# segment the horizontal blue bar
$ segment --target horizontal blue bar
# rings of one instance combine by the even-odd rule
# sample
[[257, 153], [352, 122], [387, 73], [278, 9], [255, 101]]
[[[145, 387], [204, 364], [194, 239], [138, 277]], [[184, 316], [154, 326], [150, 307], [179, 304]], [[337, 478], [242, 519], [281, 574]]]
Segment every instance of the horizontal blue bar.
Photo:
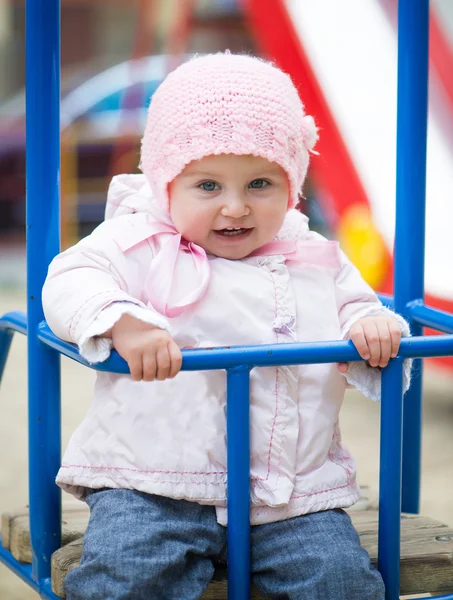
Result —
[[27, 335], [27, 314], [19, 311], [14, 311], [4, 314], [0, 319], [0, 331], [15, 331]]
[[[453, 594], [446, 594], [448, 595], [435, 596], [431, 596], [430, 600], [453, 600]], [[414, 598], [411, 600], [426, 600], [426, 596], [422, 596], [424, 597]]]
[[1, 543], [1, 535], [0, 538], [0, 562], [2, 562], [26, 583], [43, 598], [47, 600], [60, 600], [58, 596], [52, 591], [50, 578], [43, 580], [38, 584], [32, 577], [32, 566], [29, 564], [24, 564], [16, 560], [9, 551], [4, 548]]
[[387, 307], [392, 309], [394, 306], [394, 297], [391, 295], [381, 293], [377, 294], [377, 295], [382, 304]]
[[[232, 368], [246, 364], [251, 366], [274, 366], [294, 364], [317, 364], [335, 362], [349, 362], [362, 360], [351, 341], [328, 341], [322, 342], [251, 346], [234, 346], [226, 348], [199, 349], [183, 351], [183, 370], [210, 370]], [[42, 342], [66, 356], [90, 368], [100, 371], [128, 374], [129, 370], [126, 362], [114, 351], [108, 359], [102, 363], [91, 364], [80, 356], [76, 345], [62, 340], [54, 335], [46, 323], [42, 322], [38, 329], [38, 337]], [[438, 336], [420, 336], [402, 339], [398, 356], [404, 358], [418, 358], [448, 356], [453, 355], [453, 335], [440, 335]], [[26, 315], [20, 312], [11, 312], [0, 318], [0, 330], [12, 330], [27, 334]]]
[[[253, 366], [273, 366], [297, 364], [316, 364], [338, 362], [362, 361], [355, 347], [351, 341], [328, 341], [326, 342], [281, 344], [253, 346], [234, 346], [226, 348], [221, 348], [186, 350], [182, 352], [183, 358], [182, 369], [186, 371], [225, 369], [246, 365]], [[91, 364], [81, 358], [75, 345], [61, 340], [52, 333], [47, 324], [43, 321], [38, 328], [38, 338], [44, 343], [65, 355], [95, 370], [124, 374], [129, 374], [129, 369], [126, 363], [114, 350], [109, 359], [101, 363]], [[453, 334], [443, 336], [421, 336], [417, 338], [402, 338], [398, 357], [406, 358], [445, 356], [453, 355]]]
[[415, 301], [417, 302], [412, 302], [407, 305], [407, 316], [409, 316], [411, 320], [419, 325], [425, 326], [446, 333], [453, 333], [453, 315], [445, 311], [428, 307], [424, 305], [422, 301]]

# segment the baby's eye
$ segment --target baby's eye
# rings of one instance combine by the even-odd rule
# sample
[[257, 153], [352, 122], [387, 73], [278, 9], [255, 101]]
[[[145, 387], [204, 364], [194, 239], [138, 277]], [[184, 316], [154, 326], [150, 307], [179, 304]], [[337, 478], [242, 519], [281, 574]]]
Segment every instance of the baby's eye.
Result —
[[215, 182], [210, 180], [208, 181], [203, 182], [197, 187], [199, 187], [205, 191], [210, 192], [211, 192], [217, 189], [220, 189], [220, 186]]
[[255, 179], [248, 185], [253, 189], [261, 189], [269, 185], [270, 185], [269, 182], [263, 179]]

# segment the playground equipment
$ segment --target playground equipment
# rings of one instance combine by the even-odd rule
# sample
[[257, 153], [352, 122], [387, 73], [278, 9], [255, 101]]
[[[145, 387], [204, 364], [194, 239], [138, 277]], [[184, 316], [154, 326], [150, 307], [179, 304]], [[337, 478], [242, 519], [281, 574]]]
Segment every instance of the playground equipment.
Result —
[[[428, 326], [444, 333], [453, 333], [453, 316], [424, 305], [424, 202], [426, 147], [428, 17], [428, 0], [399, 0], [399, 34], [396, 251], [395, 256], [395, 297], [385, 299], [410, 321], [414, 337], [402, 340], [399, 354], [382, 373], [382, 399], [378, 566], [386, 584], [387, 600], [397, 600], [400, 592], [400, 558], [401, 562], [401, 593], [444, 592], [453, 589], [453, 530], [434, 521], [417, 516], [419, 501], [421, 402], [421, 358], [453, 355], [453, 335], [422, 336], [422, 326]], [[56, 600], [62, 589], [56, 585], [62, 553], [71, 549], [69, 535], [61, 536], [61, 496], [54, 479], [60, 464], [60, 353], [94, 369], [128, 374], [127, 364], [114, 352], [106, 362], [92, 366], [79, 356], [76, 346], [57, 339], [44, 322], [40, 296], [48, 265], [59, 249], [59, 0], [27, 0], [27, 209], [28, 315], [14, 311], [0, 318], [0, 377], [5, 365], [13, 332], [28, 334], [29, 426], [29, 549], [32, 565], [20, 562], [14, 552], [10, 522], [5, 518], [0, 559], [44, 598]], [[184, 351], [183, 370], [227, 369], [228, 509], [228, 598], [236, 600], [245, 600], [250, 597], [249, 453], [249, 374], [252, 368], [296, 364], [358, 361], [360, 357], [351, 342], [334, 341], [326, 343], [310, 343]], [[354, 517], [365, 547], [375, 557], [376, 523], [375, 513], [367, 511]], [[416, 377], [402, 404], [402, 360], [416, 357]], [[438, 596], [439, 600], [453, 600], [452, 594]], [[401, 521], [401, 504], [404, 512], [409, 513]], [[404, 537], [400, 552], [400, 531]], [[404, 412], [404, 439], [402, 434]]]

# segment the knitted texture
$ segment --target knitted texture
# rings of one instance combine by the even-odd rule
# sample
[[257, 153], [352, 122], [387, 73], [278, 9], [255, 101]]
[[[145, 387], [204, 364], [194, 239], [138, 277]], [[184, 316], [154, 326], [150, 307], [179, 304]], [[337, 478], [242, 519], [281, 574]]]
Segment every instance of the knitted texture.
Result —
[[195, 58], [185, 63], [169, 74], [152, 97], [141, 147], [141, 168], [147, 179], [155, 197], [168, 208], [168, 184], [191, 162], [209, 155], [227, 154], [260, 156], [281, 166], [287, 174], [290, 186], [289, 206], [295, 206], [307, 172], [309, 155], [317, 139], [317, 131], [312, 117], [305, 115], [304, 107], [289, 76], [268, 62], [250, 56], [218, 53]]

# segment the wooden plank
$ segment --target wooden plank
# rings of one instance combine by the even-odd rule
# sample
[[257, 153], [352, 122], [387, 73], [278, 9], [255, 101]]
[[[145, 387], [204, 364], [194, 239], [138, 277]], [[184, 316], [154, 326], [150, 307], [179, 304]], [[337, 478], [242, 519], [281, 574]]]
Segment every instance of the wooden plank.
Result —
[[61, 548], [52, 555], [51, 570], [52, 589], [55, 594], [61, 598], [65, 598], [64, 589], [64, 580], [68, 573], [74, 569], [79, 565], [82, 552], [82, 546], [83, 538], [81, 537]]
[[[405, 594], [429, 592], [440, 593], [453, 589], [453, 530], [441, 523], [416, 515], [402, 515], [401, 550], [401, 593]], [[377, 565], [377, 528], [378, 516], [376, 511], [364, 511], [362, 512], [351, 512], [351, 518], [361, 537], [362, 544], [368, 552], [374, 564]], [[226, 600], [226, 570], [217, 570], [216, 577], [217, 581], [213, 582], [208, 588], [203, 598], [207, 600]], [[60, 558], [56, 552], [54, 558], [52, 579], [55, 584], [54, 590], [56, 594], [61, 596], [63, 588], [63, 582], [65, 574], [64, 557]], [[81, 544], [72, 550], [70, 569], [77, 566], [81, 553]], [[69, 546], [59, 552], [63, 555], [69, 550]], [[252, 598], [260, 598], [256, 589]]]
[[[401, 521], [401, 594], [446, 593], [453, 588], [453, 528], [423, 516], [404, 514]], [[63, 583], [67, 573], [78, 566], [82, 551], [82, 537], [87, 525], [89, 512], [82, 504], [80, 508], [63, 511], [63, 547], [54, 554], [52, 560], [52, 583], [54, 591], [58, 596], [63, 597]], [[15, 557], [23, 562], [31, 562], [30, 542], [27, 510], [12, 514], [5, 514], [2, 518], [2, 530], [3, 544], [8, 547]], [[378, 515], [376, 510], [350, 511], [353, 523], [360, 536], [362, 545], [369, 553], [373, 563], [377, 565], [377, 533]], [[226, 569], [217, 569], [215, 578], [203, 596], [204, 600], [222, 600], [226, 598]], [[254, 590], [252, 598], [258, 600], [262, 597]]]
[[[67, 574], [79, 565], [82, 552], [82, 540], [81, 538], [70, 543], [53, 554], [51, 567], [52, 589], [55, 594], [61, 598], [65, 598], [64, 589], [64, 580]], [[201, 600], [227, 600], [227, 593], [226, 568], [222, 568], [217, 570], [213, 580], [208, 586]], [[260, 594], [256, 588], [252, 588], [251, 600], [264, 600], [264, 597]]]
[[24, 510], [13, 513], [3, 513], [2, 515], [1, 524], [2, 544], [7, 550], [11, 550], [11, 535], [12, 523], [15, 518], [21, 516], [28, 516], [28, 509], [24, 508]]
[[[29, 513], [27, 508], [13, 513], [4, 513], [2, 516], [2, 545], [11, 552], [15, 559], [24, 563], [31, 563], [32, 558], [31, 551], [29, 520]], [[62, 546], [63, 546], [83, 536], [87, 526], [89, 517], [89, 511], [85, 504], [79, 503], [80, 507], [75, 508], [71, 508], [63, 512], [62, 529]]]
[[[447, 593], [453, 589], [453, 529], [441, 523], [425, 517], [417, 515], [403, 514], [401, 522], [401, 594], [418, 594], [423, 592], [440, 593]], [[368, 511], [361, 513], [351, 513], [352, 521], [360, 536], [362, 544], [369, 554], [373, 563], [377, 567], [378, 538], [377, 534], [378, 514], [372, 511]]]

